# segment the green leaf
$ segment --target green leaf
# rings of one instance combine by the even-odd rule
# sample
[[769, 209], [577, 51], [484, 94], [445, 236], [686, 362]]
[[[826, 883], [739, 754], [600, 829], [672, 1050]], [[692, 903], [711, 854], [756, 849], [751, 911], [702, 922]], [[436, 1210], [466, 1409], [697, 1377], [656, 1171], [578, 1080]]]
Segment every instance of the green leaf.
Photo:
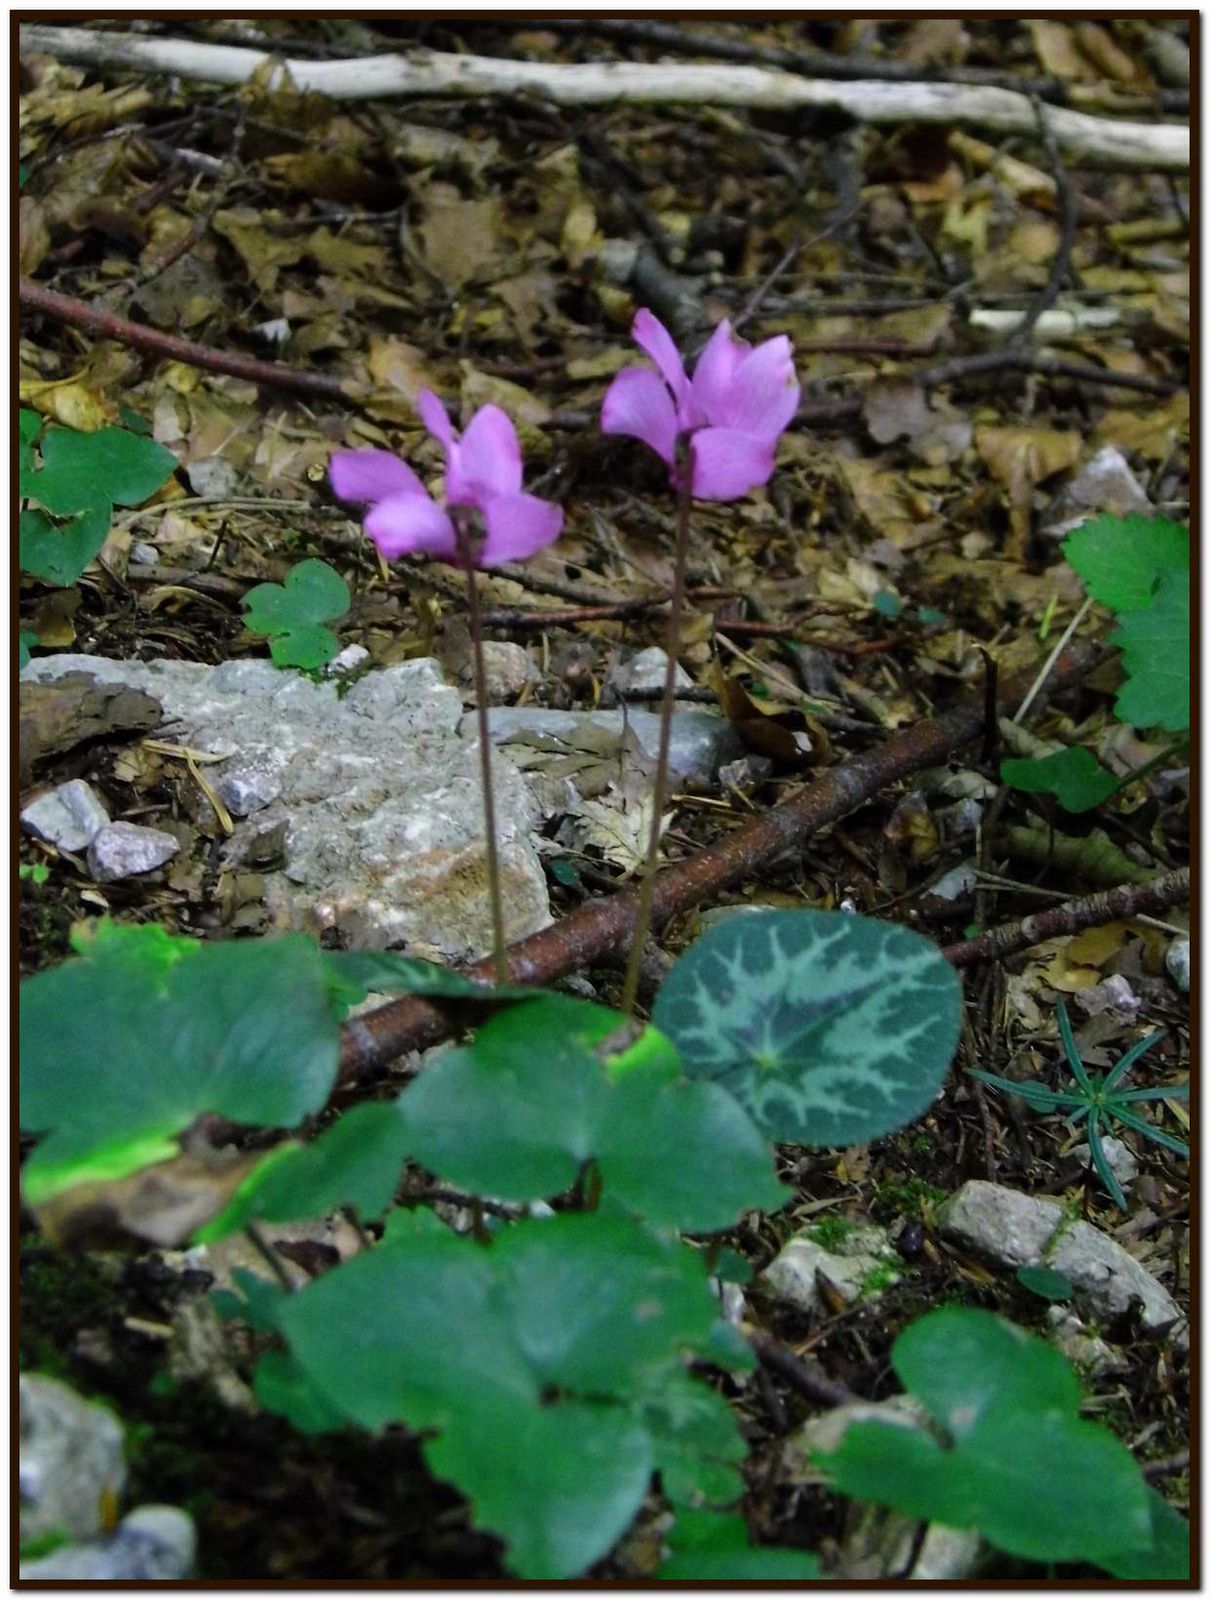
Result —
[[156, 926], [122, 927], [101, 922], [82, 956], [26, 980], [21, 989], [21, 1125], [46, 1136], [24, 1166], [25, 1191], [32, 1204], [71, 1186], [100, 1163], [114, 1179], [145, 1164], [144, 1143], [163, 1153], [164, 1142], [204, 1112], [255, 1125], [293, 1126], [322, 1106], [335, 1078], [339, 1036], [321, 956], [313, 940], [300, 935], [205, 944], [168, 935]]
[[809, 1552], [779, 1547], [751, 1545], [743, 1517], [706, 1511], [682, 1511], [667, 1538], [672, 1554], [655, 1575], [662, 1581], [765, 1582], [797, 1582], [819, 1578], [817, 1558]]
[[397, 1187], [406, 1158], [404, 1123], [395, 1104], [371, 1103], [352, 1107], [308, 1146], [294, 1144], [275, 1150], [246, 1178], [223, 1211], [194, 1235], [194, 1243], [214, 1242], [254, 1221], [284, 1222], [323, 1216], [341, 1206], [353, 1207], [363, 1220], [374, 1220], [385, 1210]]
[[350, 607], [350, 595], [344, 579], [326, 562], [310, 558], [296, 565], [287, 575], [284, 585], [272, 583], [257, 585], [244, 596], [245, 624], [251, 630], [271, 637], [270, 653], [277, 664], [311, 669], [324, 665], [339, 652], [339, 640], [323, 623], [344, 615]]
[[648, 1394], [638, 1400], [638, 1412], [652, 1439], [663, 1494], [674, 1506], [685, 1507], [707, 1503], [732, 1503], [743, 1491], [743, 1482], [739, 1469], [748, 1451], [734, 1413], [722, 1394], [695, 1378], [678, 1362], [652, 1374]]
[[1152, 604], [1145, 610], [1124, 615], [1110, 641], [1121, 648], [1128, 679], [1118, 696], [1115, 708], [1118, 718], [1142, 729], [1155, 726], [1178, 732], [1190, 726], [1190, 587], [1188, 573], [1169, 572], [1161, 579]]
[[1097, 1563], [1116, 1578], [1146, 1582], [1162, 1582], [1188, 1580], [1190, 1573], [1190, 1525], [1164, 1498], [1153, 1486], [1148, 1485], [1147, 1496], [1151, 1516], [1152, 1544], [1146, 1551], [1135, 1551], [1103, 1560]]
[[[549, 995], [495, 1016], [481, 1028], [472, 1049], [450, 1051], [435, 1060], [401, 1097], [410, 1154], [427, 1167], [472, 1192], [518, 1201], [548, 1198], [569, 1188], [587, 1160], [596, 1160], [606, 1195], [658, 1224], [701, 1232], [731, 1226], [745, 1208], [781, 1206], [789, 1195], [774, 1178], [771, 1151], [736, 1101], [715, 1085], [679, 1083], [679, 1064], [668, 1043], [649, 1027], [627, 1051], [610, 1059], [604, 1051], [624, 1020], [617, 1012], [563, 996]], [[672, 1149], [693, 1153], [685, 1160], [669, 1160]]]
[[399, 992], [422, 996], [463, 1000], [484, 1004], [497, 1004], [503, 1000], [525, 1001], [537, 998], [547, 991], [532, 987], [516, 986], [494, 986], [476, 982], [435, 963], [385, 950], [325, 951], [325, 962], [339, 983], [363, 998], [371, 992], [391, 993]]
[[1189, 535], [1187, 530], [1163, 518], [1106, 514], [1083, 524], [1068, 536], [1062, 546], [1063, 554], [1083, 580], [1086, 592], [1101, 604], [1119, 613], [1145, 609], [1151, 605], [1158, 583], [1165, 574], [1189, 572]]
[[112, 506], [106, 502], [89, 507], [78, 516], [58, 526], [41, 510], [23, 511], [19, 518], [19, 565], [24, 572], [43, 582], [61, 587], [71, 587], [100, 551], [109, 533], [112, 513]]
[[473, 1497], [478, 1521], [510, 1542], [510, 1565], [523, 1578], [569, 1577], [603, 1555], [628, 1524], [645, 1496], [657, 1453], [641, 1408], [678, 1354], [705, 1345], [716, 1317], [701, 1258], [683, 1245], [658, 1238], [618, 1214], [567, 1214], [518, 1224], [484, 1246], [446, 1232], [392, 1231], [387, 1241], [318, 1279], [284, 1303], [279, 1315], [294, 1358], [331, 1404], [366, 1428], [402, 1421], [414, 1430], [439, 1429], [443, 1437], [425, 1447], [429, 1465]]
[[940, 1087], [957, 1042], [961, 1016], [961, 987], [956, 973], [932, 942], [903, 928], [859, 916], [817, 911], [790, 911], [730, 920], [710, 930], [676, 963], [656, 998], [652, 1021], [671, 1038], [691, 1074], [712, 1079], [732, 1094], [767, 1138], [801, 1144], [839, 1146], [868, 1141], [902, 1127], [927, 1109]]
[[924, 1402], [955, 1442], [947, 1449], [924, 1432], [877, 1422], [851, 1425], [835, 1453], [816, 1457], [842, 1492], [957, 1528], [976, 1526], [991, 1543], [1013, 1555], [1040, 1562], [1098, 1561], [1151, 1546], [1152, 1524], [1145, 1483], [1130, 1453], [1109, 1431], [1079, 1418], [1080, 1387], [1068, 1363], [1053, 1348], [985, 1311], [950, 1307], [929, 1314], [907, 1328], [894, 1345], [891, 1358], [906, 1388]]
[[44, 420], [40, 413], [23, 408], [19, 412], [18, 464], [19, 468], [19, 493], [22, 498], [32, 492], [28, 486], [34, 472], [34, 446], [43, 428]]
[[1070, 1279], [1063, 1273], [1051, 1268], [1042, 1266], [1023, 1266], [1016, 1271], [1017, 1282], [1032, 1293], [1048, 1301], [1059, 1302], [1070, 1299], [1074, 1291]]
[[18, 636], [18, 670], [22, 671], [31, 659], [31, 650], [38, 645], [39, 640], [37, 634], [31, 631], [21, 630]]
[[1100, 765], [1090, 751], [1083, 747], [1067, 747], [1041, 759], [1007, 759], [1001, 762], [1001, 777], [1005, 783], [1023, 792], [1053, 794], [1066, 812], [1077, 813], [1092, 809], [1112, 796], [1118, 788], [1118, 781]]
[[177, 457], [153, 439], [139, 436], [121, 428], [107, 428], [84, 434], [67, 428], [51, 427], [41, 440], [42, 465], [28, 491], [45, 509], [60, 517], [93, 509], [100, 504], [138, 506], [161, 488], [178, 466]]
[[436, 1475], [452, 1482], [473, 1501], [475, 1525], [500, 1533], [509, 1542], [509, 1566], [527, 1580], [553, 1580], [581, 1571], [609, 1550], [627, 1528], [646, 1493], [655, 1461], [649, 1436], [625, 1410], [596, 1402], [570, 1400], [541, 1410], [508, 1394], [495, 1398], [490, 1422], [479, 1428], [455, 1427], [424, 1447], [425, 1460]]

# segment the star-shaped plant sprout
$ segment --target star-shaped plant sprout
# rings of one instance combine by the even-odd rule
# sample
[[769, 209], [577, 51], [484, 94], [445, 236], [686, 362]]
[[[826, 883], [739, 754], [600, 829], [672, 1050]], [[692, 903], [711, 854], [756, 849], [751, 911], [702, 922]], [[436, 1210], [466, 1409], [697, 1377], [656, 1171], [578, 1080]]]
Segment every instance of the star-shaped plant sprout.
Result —
[[1087, 1117], [1087, 1137], [1093, 1164], [1112, 1199], [1123, 1210], [1128, 1209], [1124, 1193], [1108, 1161], [1101, 1135], [1102, 1125], [1114, 1119], [1165, 1148], [1187, 1159], [1189, 1147], [1128, 1109], [1138, 1102], [1188, 1098], [1188, 1085], [1162, 1086], [1144, 1089], [1121, 1089], [1117, 1088], [1139, 1057], [1164, 1035], [1161, 1029], [1136, 1042], [1107, 1074], [1089, 1073], [1077, 1050], [1065, 1006], [1061, 1000], [1057, 1002], [1057, 1017], [1065, 1053], [1078, 1087], [1066, 1092], [1055, 1092], [1036, 1084], [1018, 1082], [972, 1068], [970, 1074], [989, 1085], [1022, 1098], [1033, 1110], [1068, 1112], [1067, 1127], [1073, 1128]]

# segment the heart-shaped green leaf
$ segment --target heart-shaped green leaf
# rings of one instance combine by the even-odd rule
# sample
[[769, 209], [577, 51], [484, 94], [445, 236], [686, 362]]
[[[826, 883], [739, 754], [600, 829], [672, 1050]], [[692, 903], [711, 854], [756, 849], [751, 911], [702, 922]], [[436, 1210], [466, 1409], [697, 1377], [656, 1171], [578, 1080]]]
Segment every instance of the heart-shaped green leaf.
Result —
[[1124, 614], [1110, 642], [1120, 646], [1129, 679], [1119, 693], [1115, 708], [1118, 718], [1140, 728], [1158, 726], [1177, 733], [1189, 727], [1191, 690], [1190, 607], [1190, 582], [1188, 573], [1169, 572], [1161, 578], [1153, 600], [1147, 609]]
[[74, 514], [102, 504], [138, 506], [160, 488], [177, 468], [177, 457], [153, 439], [139, 436], [122, 428], [105, 428], [92, 433], [82, 433], [66, 428], [49, 428], [40, 443], [42, 465], [26, 491], [58, 517]]
[[267, 583], [256, 586], [244, 596], [246, 627], [271, 638], [270, 653], [279, 665], [314, 669], [333, 659], [339, 649], [339, 640], [324, 624], [347, 613], [351, 600], [345, 580], [327, 563], [317, 559], [307, 559], [292, 568], [283, 584]]
[[1147, 1487], [1136, 1462], [1107, 1429], [1080, 1419], [1080, 1386], [1067, 1361], [1052, 1347], [986, 1311], [947, 1306], [911, 1324], [894, 1344], [891, 1358], [906, 1389], [924, 1402], [953, 1441], [949, 1448], [924, 1431], [875, 1422], [851, 1424], [835, 1453], [815, 1457], [842, 1492], [957, 1528], [976, 1526], [990, 1542], [1011, 1554], [1035, 1561], [1113, 1561], [1151, 1550], [1155, 1536]]
[[896, 1130], [924, 1112], [938, 1092], [957, 1042], [961, 1016], [961, 988], [954, 970], [930, 941], [898, 926], [858, 916], [809, 910], [768, 913], [730, 920], [704, 934], [675, 965], [657, 996], [652, 1021], [672, 1039], [689, 1073], [708, 1078], [728, 1090], [768, 1139], [813, 1145], [840, 1146], [866, 1141]]
[[74, 584], [103, 547], [111, 525], [112, 507], [108, 501], [90, 507], [58, 526], [41, 509], [21, 512], [19, 520], [19, 565], [28, 575], [46, 583], [68, 588]]

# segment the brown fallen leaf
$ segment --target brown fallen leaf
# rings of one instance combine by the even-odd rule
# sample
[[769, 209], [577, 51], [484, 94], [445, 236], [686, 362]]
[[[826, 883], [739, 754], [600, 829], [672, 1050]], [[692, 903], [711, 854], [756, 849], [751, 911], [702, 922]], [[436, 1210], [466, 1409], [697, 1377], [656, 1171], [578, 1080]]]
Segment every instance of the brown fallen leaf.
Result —
[[64, 752], [89, 739], [152, 730], [163, 720], [162, 705], [150, 695], [125, 685], [97, 683], [90, 674], [75, 671], [50, 684], [31, 682], [19, 684], [19, 753], [23, 782], [37, 762]]

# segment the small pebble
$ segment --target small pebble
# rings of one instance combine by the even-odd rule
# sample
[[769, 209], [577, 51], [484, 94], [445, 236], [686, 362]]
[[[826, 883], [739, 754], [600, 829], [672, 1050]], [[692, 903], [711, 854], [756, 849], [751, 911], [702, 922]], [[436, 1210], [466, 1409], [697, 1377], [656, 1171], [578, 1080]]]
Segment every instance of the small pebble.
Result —
[[84, 780], [76, 779], [60, 785], [51, 792], [40, 797], [22, 810], [20, 819], [26, 830], [66, 851], [77, 852], [85, 850], [98, 833], [109, 824], [109, 816], [103, 804], [92, 788]]
[[174, 836], [155, 829], [120, 821], [102, 828], [91, 841], [88, 850], [88, 869], [95, 882], [111, 882], [150, 871], [162, 865], [180, 851], [181, 845]]

